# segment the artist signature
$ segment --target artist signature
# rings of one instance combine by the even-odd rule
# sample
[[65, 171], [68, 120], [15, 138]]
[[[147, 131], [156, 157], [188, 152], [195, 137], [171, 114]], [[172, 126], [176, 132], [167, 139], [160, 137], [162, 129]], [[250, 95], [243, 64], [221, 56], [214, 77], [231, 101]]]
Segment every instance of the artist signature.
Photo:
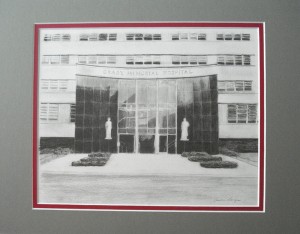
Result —
[[241, 200], [237, 199], [235, 199], [231, 197], [230, 198], [218, 199], [215, 200], [218, 201], [231, 201], [235, 203]]

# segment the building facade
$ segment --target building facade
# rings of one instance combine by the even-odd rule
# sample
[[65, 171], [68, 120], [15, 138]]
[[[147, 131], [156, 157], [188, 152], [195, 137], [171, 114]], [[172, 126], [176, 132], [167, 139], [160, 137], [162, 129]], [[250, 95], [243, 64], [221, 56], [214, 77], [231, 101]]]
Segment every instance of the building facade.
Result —
[[[258, 58], [257, 29], [233, 28], [88, 28], [85, 29], [43, 29], [40, 34], [39, 95], [39, 125], [40, 147], [65, 146], [74, 148], [76, 152], [86, 152], [108, 151], [118, 153], [180, 153], [184, 151], [204, 151], [214, 154], [218, 153], [219, 145], [239, 151], [257, 151], [259, 107]], [[105, 126], [109, 117], [111, 122], [111, 139], [106, 139], [107, 130]], [[183, 138], [183, 123], [184, 119], [188, 122], [187, 139]]]

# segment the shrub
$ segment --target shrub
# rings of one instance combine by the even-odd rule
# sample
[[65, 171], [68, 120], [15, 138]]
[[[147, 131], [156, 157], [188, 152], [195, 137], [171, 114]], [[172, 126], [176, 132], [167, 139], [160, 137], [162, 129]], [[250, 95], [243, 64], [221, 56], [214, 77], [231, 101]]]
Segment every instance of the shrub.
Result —
[[240, 155], [236, 152], [223, 147], [220, 147], [219, 149], [219, 153], [227, 156], [231, 156], [236, 157]]
[[190, 156], [190, 153], [188, 152], [184, 152], [180, 155], [183, 157], [187, 157]]
[[203, 156], [201, 157], [206, 156], [211, 156], [206, 152], [192, 152], [191, 151], [190, 156]]
[[200, 162], [200, 164], [202, 167], [209, 168], [237, 168], [238, 164], [236, 162], [226, 161], [209, 161], [207, 162]]
[[222, 158], [221, 157], [205, 156], [189, 156], [188, 159], [189, 161], [198, 162], [214, 161], [222, 161]]
[[96, 152], [98, 153], [92, 153], [88, 155], [88, 157], [83, 158], [78, 161], [72, 162], [71, 166], [104, 166], [107, 162], [112, 154], [108, 153]]
[[184, 152], [180, 155], [182, 156], [185, 157], [194, 156], [198, 156], [200, 157], [203, 156], [201, 157], [206, 156], [211, 156], [206, 152], [198, 152], [192, 151], [194, 152]]

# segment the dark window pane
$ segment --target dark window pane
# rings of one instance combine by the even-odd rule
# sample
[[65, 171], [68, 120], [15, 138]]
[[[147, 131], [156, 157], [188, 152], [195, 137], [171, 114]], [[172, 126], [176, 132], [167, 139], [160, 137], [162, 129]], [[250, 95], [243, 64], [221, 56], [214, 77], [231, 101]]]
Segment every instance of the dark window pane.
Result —
[[92, 128], [84, 128], [84, 141], [91, 141], [92, 139]]
[[85, 108], [85, 114], [93, 114], [93, 103], [91, 102], [86, 102], [85, 105], [84, 110]]

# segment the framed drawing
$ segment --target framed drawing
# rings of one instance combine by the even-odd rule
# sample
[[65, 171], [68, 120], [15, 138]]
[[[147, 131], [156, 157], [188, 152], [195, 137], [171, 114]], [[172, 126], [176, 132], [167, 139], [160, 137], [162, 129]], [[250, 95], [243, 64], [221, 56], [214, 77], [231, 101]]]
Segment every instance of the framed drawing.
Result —
[[265, 98], [264, 23], [152, 22], [132, 23], [89, 23], [35, 24], [33, 138], [33, 209], [42, 209], [166, 211], [196, 211], [263, 212], [265, 195]]

